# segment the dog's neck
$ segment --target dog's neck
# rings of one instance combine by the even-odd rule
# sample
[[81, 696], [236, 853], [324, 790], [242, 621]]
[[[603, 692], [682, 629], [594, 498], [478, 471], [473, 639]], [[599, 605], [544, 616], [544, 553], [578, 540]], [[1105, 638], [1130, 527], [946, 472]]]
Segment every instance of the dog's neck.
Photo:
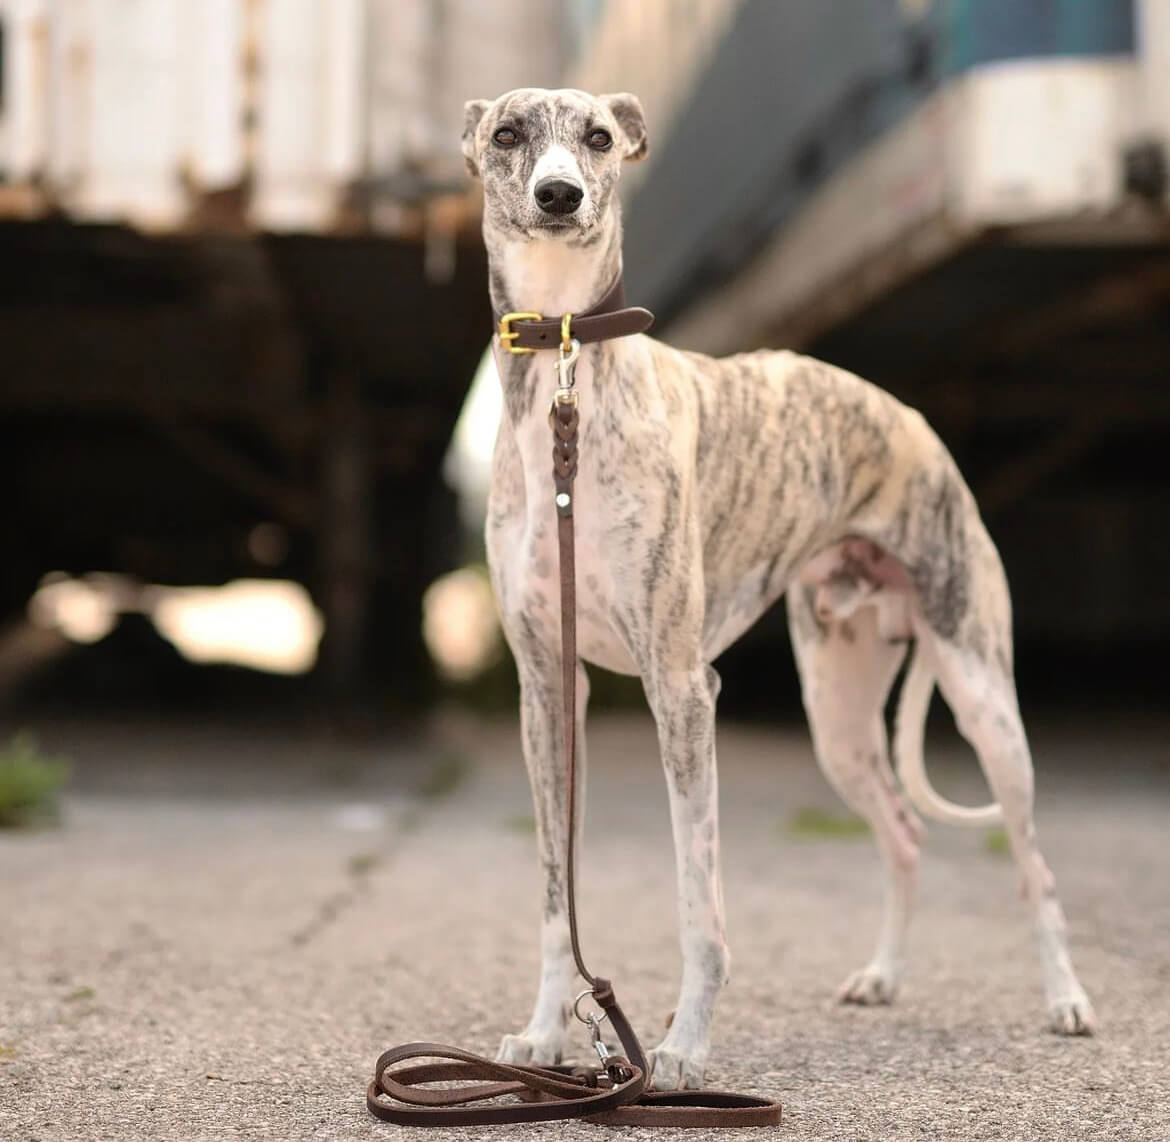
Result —
[[492, 304], [497, 314], [515, 311], [532, 311], [550, 317], [582, 312], [592, 307], [602, 298], [621, 272], [621, 225], [616, 207], [611, 207], [603, 225], [590, 240], [576, 244], [560, 240], [533, 239], [498, 230], [485, 220], [484, 237], [489, 256], [489, 279]]

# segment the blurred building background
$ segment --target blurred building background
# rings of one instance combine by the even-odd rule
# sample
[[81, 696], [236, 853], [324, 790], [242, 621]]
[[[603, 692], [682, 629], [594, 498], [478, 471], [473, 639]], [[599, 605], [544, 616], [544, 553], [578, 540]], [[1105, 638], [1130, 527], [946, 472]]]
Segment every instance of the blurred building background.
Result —
[[[443, 461], [491, 329], [476, 199], [458, 151], [463, 101], [526, 85], [636, 91], [647, 109], [652, 155], [626, 174], [626, 292], [658, 313], [657, 334], [678, 345], [720, 354], [763, 346], [801, 348], [859, 372], [922, 409], [954, 452], [980, 500], [1013, 581], [1023, 689], [1075, 682], [1079, 693], [1161, 694], [1170, 644], [1170, 481], [1162, 458], [1170, 441], [1170, 1], [1134, 0], [199, 0], [0, 0], [0, 543], [0, 702], [125, 702], [311, 693], [327, 703], [418, 711], [439, 693], [438, 673], [468, 684], [499, 650], [474, 532], [451, 484], [474, 506], [493, 429], [492, 376], [483, 370], [446, 466]], [[783, 622], [773, 614], [722, 662], [725, 708], [776, 709]]]

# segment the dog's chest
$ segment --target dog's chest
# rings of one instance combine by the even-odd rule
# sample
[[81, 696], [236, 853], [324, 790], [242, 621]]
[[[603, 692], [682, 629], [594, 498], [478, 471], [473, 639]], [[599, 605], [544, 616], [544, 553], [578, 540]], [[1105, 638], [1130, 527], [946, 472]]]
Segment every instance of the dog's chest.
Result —
[[[577, 476], [573, 485], [578, 639], [579, 654], [587, 661], [621, 673], [637, 673], [636, 666], [620, 634], [622, 604], [631, 597], [630, 576], [636, 574], [636, 521], [643, 516], [641, 505], [632, 503], [630, 494], [603, 477], [615, 469], [622, 442], [604, 430], [600, 410], [589, 402], [589, 374], [587, 365], [580, 372], [582, 422]], [[497, 575], [503, 579], [509, 605], [523, 609], [526, 620], [559, 625], [560, 580], [557, 517], [554, 504], [552, 432], [544, 412], [527, 414], [514, 428], [516, 451], [512, 462], [521, 466], [525, 502], [509, 504], [510, 526], [493, 542], [491, 552]]]
[[[615, 616], [620, 613], [621, 585], [617, 578], [622, 572], [608, 555], [606, 538], [595, 525], [585, 524], [580, 509], [575, 518], [575, 545], [578, 652], [584, 660], [621, 673], [637, 673], [637, 668], [620, 635]], [[549, 497], [548, 513], [537, 511], [526, 525], [524, 550], [514, 571], [527, 587], [522, 596], [548, 603], [542, 610], [559, 624], [560, 579], [557, 525]]]

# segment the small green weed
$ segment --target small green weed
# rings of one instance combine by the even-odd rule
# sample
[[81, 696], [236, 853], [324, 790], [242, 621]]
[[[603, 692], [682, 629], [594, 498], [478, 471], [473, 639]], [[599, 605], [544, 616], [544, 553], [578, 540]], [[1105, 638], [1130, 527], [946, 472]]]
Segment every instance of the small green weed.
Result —
[[5, 745], [0, 747], [0, 827], [17, 827], [57, 820], [59, 815], [57, 797], [69, 773], [69, 767], [63, 760], [45, 756], [39, 750], [34, 736], [24, 731], [17, 734]]
[[417, 788], [418, 797], [428, 801], [436, 801], [450, 796], [466, 778], [470, 767], [462, 757], [454, 754], [447, 754], [423, 777]]
[[347, 862], [347, 869], [350, 875], [356, 878], [360, 878], [369, 874], [380, 864], [381, 860], [379, 854], [372, 852], [360, 852], [350, 856]]
[[984, 834], [983, 845], [984, 851], [995, 856], [1005, 856], [1010, 855], [1010, 843], [1007, 833], [1003, 828], [997, 827], [989, 830]]
[[786, 832], [790, 835], [802, 838], [849, 838], [863, 836], [869, 833], [868, 825], [861, 818], [845, 813], [834, 813], [824, 809], [813, 807], [808, 807], [797, 810], [788, 821]]
[[75, 988], [64, 997], [64, 1001], [68, 1003], [74, 1003], [94, 1000], [96, 993], [93, 988], [88, 986], [80, 986]]

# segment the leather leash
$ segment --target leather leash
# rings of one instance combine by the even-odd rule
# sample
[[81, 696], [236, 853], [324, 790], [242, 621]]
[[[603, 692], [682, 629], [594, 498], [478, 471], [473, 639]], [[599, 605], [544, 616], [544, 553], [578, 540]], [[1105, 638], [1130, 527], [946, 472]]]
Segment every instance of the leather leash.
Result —
[[[581, 348], [577, 325], [586, 318], [568, 315], [550, 322], [537, 315], [506, 315], [507, 319], [554, 326], [559, 336], [558, 385], [549, 416], [553, 437], [554, 482], [560, 569], [564, 742], [568, 787], [566, 888], [571, 947], [577, 969], [589, 986], [574, 1001], [573, 1014], [588, 1026], [600, 1066], [514, 1066], [437, 1043], [417, 1042], [393, 1048], [380, 1055], [365, 1099], [370, 1113], [385, 1122], [418, 1126], [466, 1126], [578, 1119], [605, 1125], [710, 1128], [772, 1126], [780, 1124], [781, 1104], [757, 1097], [712, 1090], [648, 1091], [649, 1066], [638, 1038], [617, 1001], [610, 981], [589, 972], [580, 950], [576, 909], [575, 876], [577, 806], [575, 545], [573, 486], [577, 471], [579, 414], [573, 373]], [[626, 1055], [611, 1054], [601, 1038], [600, 1027], [608, 1019]], [[508, 342], [509, 321], [500, 319], [500, 339], [511, 352], [530, 352], [520, 334], [515, 349]], [[607, 338], [642, 331], [653, 319], [646, 310], [622, 310], [650, 318], [637, 329], [641, 316], [624, 332], [607, 332]], [[620, 278], [591, 314], [622, 297]], [[581, 1016], [578, 1005], [590, 995], [602, 1013]], [[423, 1058], [446, 1061], [400, 1066]], [[426, 1084], [445, 1083], [439, 1090]]]

